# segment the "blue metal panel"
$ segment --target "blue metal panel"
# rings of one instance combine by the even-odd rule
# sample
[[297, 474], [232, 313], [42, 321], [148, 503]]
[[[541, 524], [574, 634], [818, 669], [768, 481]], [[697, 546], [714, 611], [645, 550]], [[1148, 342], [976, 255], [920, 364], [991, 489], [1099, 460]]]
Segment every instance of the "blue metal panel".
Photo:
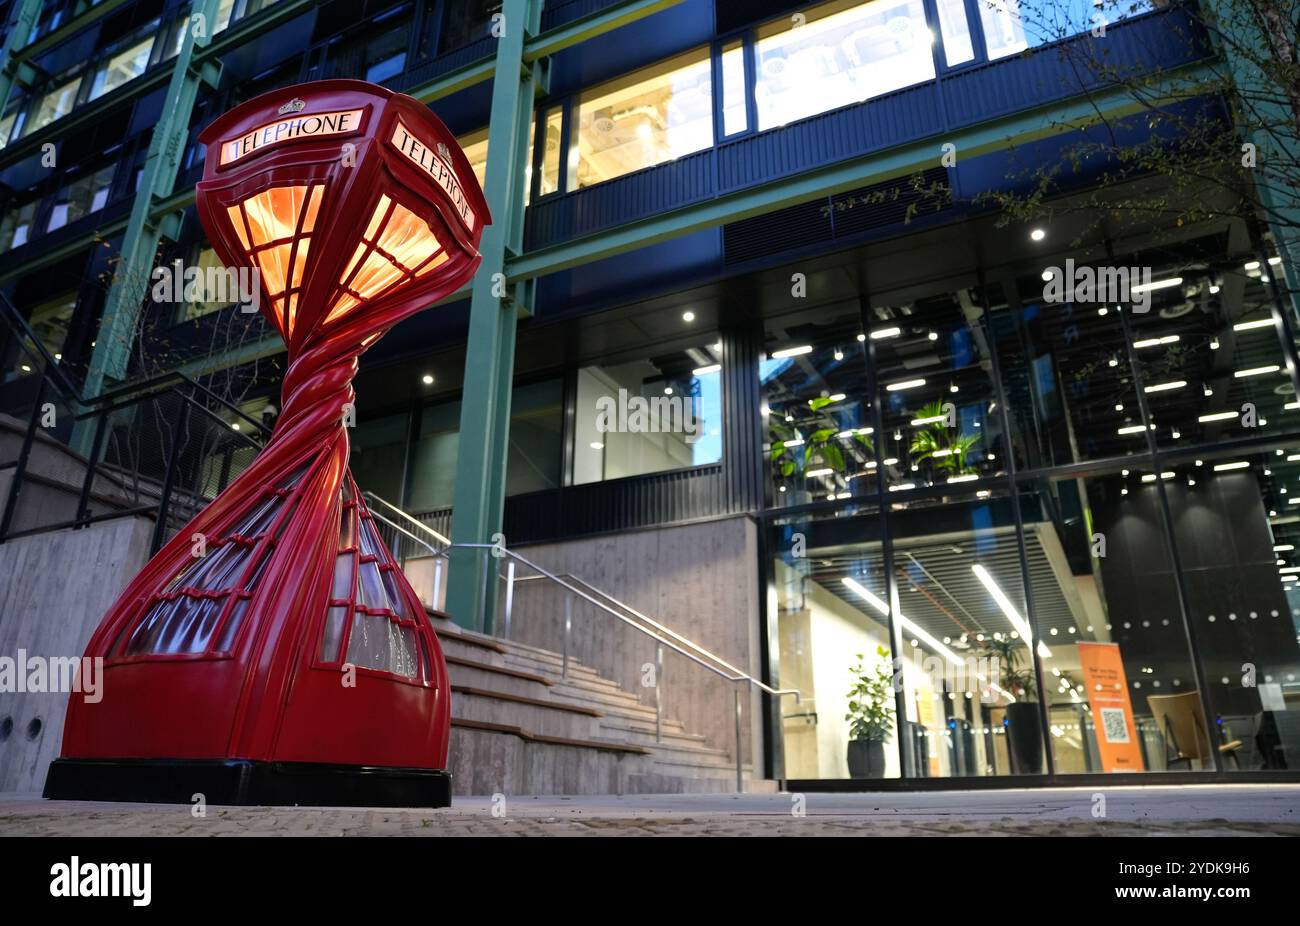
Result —
[[720, 233], [718, 229], [710, 229], [683, 237], [544, 277], [538, 280], [534, 314], [540, 319], [551, 320], [626, 301], [633, 297], [639, 299], [692, 286], [716, 278], [722, 267]]
[[[605, 40], [580, 44], [553, 56], [551, 62], [551, 94], [558, 96], [572, 93], [711, 41], [714, 27], [712, 0], [685, 0], [685, 2], [613, 31]], [[615, 0], [570, 0], [547, 7], [543, 22], [543, 30], [560, 26], [611, 5]]]

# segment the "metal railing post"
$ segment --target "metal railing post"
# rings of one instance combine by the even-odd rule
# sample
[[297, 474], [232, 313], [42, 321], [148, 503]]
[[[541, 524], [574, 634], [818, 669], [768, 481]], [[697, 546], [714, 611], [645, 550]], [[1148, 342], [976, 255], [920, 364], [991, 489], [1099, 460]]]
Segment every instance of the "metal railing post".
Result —
[[740, 687], [736, 686], [733, 690], [735, 706], [735, 749], [736, 781], [737, 793], [743, 792], [743, 766], [741, 749], [742, 735], [742, 703]]
[[655, 693], [655, 721], [656, 743], [662, 742], [662, 684], [663, 662], [663, 644], [656, 644]]
[[504, 605], [504, 624], [502, 636], [506, 639], [510, 639], [511, 635], [512, 616], [515, 581], [515, 562], [511, 559], [507, 564], [506, 587], [506, 593]]
[[159, 500], [158, 513], [151, 545], [151, 555], [156, 554], [161, 547], [166, 537], [166, 523], [170, 506], [170, 500], [174, 479], [175, 470], [182, 440], [182, 435], [188, 423], [190, 411], [188, 404], [183, 404], [183, 409], [174, 432], [172, 445], [170, 449]]
[[440, 599], [442, 583], [443, 563], [442, 557], [434, 557], [434, 572], [432, 592], [432, 603], [435, 609], [441, 611]]
[[82, 485], [75, 516], [75, 520], [79, 524], [89, 516], [89, 505], [100, 452], [101, 452], [108, 419], [110, 412], [104, 412], [98, 419], [93, 437], [86, 475]]
[[40, 379], [29, 422], [17, 462], [13, 473], [3, 514], [0, 518], [0, 542], [4, 541], [9, 532], [16, 509], [32, 446], [35, 439], [35, 432], [41, 417], [46, 381], [43, 374]]
[[565, 594], [565, 613], [562, 656], [562, 678], [567, 679], [568, 675], [568, 670], [570, 646], [570, 638], [572, 622], [572, 594]]

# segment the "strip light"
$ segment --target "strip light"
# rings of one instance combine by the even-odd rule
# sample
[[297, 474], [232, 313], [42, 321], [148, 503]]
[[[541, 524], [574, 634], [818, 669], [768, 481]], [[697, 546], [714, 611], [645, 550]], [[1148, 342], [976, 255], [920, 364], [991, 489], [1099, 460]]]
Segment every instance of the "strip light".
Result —
[[1251, 321], [1240, 322], [1233, 325], [1234, 332], [1240, 332], [1273, 326], [1274, 322], [1272, 318], [1265, 318]]
[[1198, 422], [1203, 423], [1232, 419], [1238, 417], [1238, 412], [1232, 411], [1205, 414], [1198, 417]]
[[[902, 627], [913, 636], [922, 641], [934, 651], [956, 666], [964, 667], [965, 663], [958, 656], [909, 618], [899, 612], [897, 616]], [[883, 616], [889, 617], [889, 608], [886, 603], [851, 577], [842, 577], [841, 583], [868, 602]]]
[[1243, 378], [1261, 375], [1277, 372], [1281, 369], [1279, 365], [1270, 365], [1235, 371], [1234, 378]]
[[[1032, 643], [1033, 637], [1030, 627], [1024, 617], [1020, 615], [1012, 603], [988, 571], [982, 564], [977, 563], [972, 565], [972, 570], [1001, 608], [1012, 625], [1020, 634], [1027, 644]], [[1037, 652], [1041, 658], [1051, 658], [1052, 654], [1046, 645], [1039, 641], [1037, 645]]]
[[1153, 290], [1168, 288], [1181, 285], [1183, 282], [1183, 277], [1173, 277], [1163, 280], [1155, 281], [1131, 287], [1129, 292], [1136, 293], [1140, 293]]
[[1183, 388], [1187, 385], [1186, 381], [1173, 381], [1144, 387], [1145, 393], [1153, 393], [1174, 390]]
[[1244, 469], [1250, 466], [1249, 461], [1234, 461], [1234, 462], [1218, 464], [1213, 467], [1214, 472], [1220, 472]]
[[918, 379], [908, 380], [896, 383], [888, 384], [886, 387], [887, 391], [900, 391], [925, 385], [926, 381], [923, 377]]
[[811, 345], [802, 345], [771, 352], [770, 359], [783, 359], [802, 355], [810, 353], [813, 349]]

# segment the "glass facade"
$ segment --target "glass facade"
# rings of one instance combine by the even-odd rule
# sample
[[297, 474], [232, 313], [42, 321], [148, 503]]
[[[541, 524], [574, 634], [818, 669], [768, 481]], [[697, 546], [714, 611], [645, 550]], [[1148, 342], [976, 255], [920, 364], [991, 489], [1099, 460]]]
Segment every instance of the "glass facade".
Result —
[[[1050, 286], [1051, 267], [1000, 272], [999, 281], [916, 293], [904, 302], [863, 301], [861, 341], [851, 342], [852, 320], [776, 352], [760, 364], [772, 505], [767, 515], [767, 616], [774, 684], [803, 691], [802, 704], [781, 703], [770, 720], [788, 779], [1258, 771], [1294, 767], [1300, 687], [1300, 560], [1295, 559], [1300, 488], [1295, 383], [1265, 264], [1230, 252], [1224, 239], [1210, 234], [1088, 266], [1132, 266], [1136, 282], [1127, 293], [1080, 290], [1062, 299]], [[814, 419], [807, 392], [844, 403], [868, 410], [837, 419]], [[864, 449], [884, 479], [850, 489], [841, 475], [860, 467]], [[890, 718], [886, 732], [859, 721], [873, 705]], [[878, 669], [893, 677], [884, 691], [862, 682]], [[827, 454], [820, 441], [850, 440], [851, 453]], [[793, 328], [768, 322], [767, 345]], [[808, 489], [808, 465], [820, 481]]]

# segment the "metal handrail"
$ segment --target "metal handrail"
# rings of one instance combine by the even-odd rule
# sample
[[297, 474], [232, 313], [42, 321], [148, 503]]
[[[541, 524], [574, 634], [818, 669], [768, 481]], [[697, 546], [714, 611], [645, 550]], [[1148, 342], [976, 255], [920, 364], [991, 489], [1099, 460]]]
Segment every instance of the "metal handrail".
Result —
[[[675, 639], [669, 639], [645, 627], [566, 581], [559, 576], [546, 570], [514, 551], [492, 544], [453, 544], [451, 548], [499, 550], [501, 555], [521, 562], [540, 575], [565, 588], [644, 634], [654, 639], [688, 659], [732, 682], [747, 682], [765, 692], [774, 696], [794, 695], [798, 704], [801, 696], [799, 689], [774, 689], [731, 665], [704, 648], [665, 628], [656, 622], [650, 621], [656, 628], [662, 630]], [[709, 664], [674, 641], [680, 640], [718, 665]], [[576, 581], [612, 601], [616, 600], [595, 588], [585, 581], [571, 576]]]
[[[431, 536], [441, 544], [441, 548], [433, 551], [438, 555], [443, 555], [445, 550], [452, 546], [451, 540], [417, 519], [407, 512], [368, 490], [363, 490], [361, 494], [369, 502], [377, 503], [381, 505], [400, 516], [408, 522]], [[375, 515], [372, 507], [371, 514]], [[385, 519], [385, 523], [392, 523]]]

